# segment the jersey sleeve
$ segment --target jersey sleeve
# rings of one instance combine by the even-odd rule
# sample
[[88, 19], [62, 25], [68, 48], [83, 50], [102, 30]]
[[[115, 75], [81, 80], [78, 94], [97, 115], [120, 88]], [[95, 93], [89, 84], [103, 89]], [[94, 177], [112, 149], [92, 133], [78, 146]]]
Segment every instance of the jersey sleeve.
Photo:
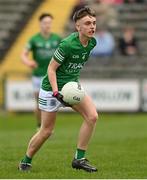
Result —
[[60, 64], [62, 64], [64, 61], [68, 56], [69, 48], [66, 42], [61, 42], [58, 47], [54, 53], [53, 58]]

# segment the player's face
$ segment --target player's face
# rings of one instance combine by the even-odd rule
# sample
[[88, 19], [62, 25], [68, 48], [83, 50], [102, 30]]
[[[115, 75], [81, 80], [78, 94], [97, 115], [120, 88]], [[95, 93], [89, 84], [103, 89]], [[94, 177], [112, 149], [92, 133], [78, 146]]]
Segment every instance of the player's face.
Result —
[[76, 22], [76, 27], [78, 31], [80, 34], [89, 38], [93, 37], [94, 34], [96, 29], [96, 19], [95, 17], [89, 16], [88, 15], [84, 17]]
[[44, 34], [50, 33], [51, 28], [52, 24], [52, 18], [48, 17], [44, 17], [41, 21], [40, 24], [41, 32], [46, 33]]

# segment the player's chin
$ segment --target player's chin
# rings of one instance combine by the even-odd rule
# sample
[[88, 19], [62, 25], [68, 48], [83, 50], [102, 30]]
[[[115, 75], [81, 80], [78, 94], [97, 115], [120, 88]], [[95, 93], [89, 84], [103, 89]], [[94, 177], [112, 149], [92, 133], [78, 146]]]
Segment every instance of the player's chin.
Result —
[[91, 38], [94, 36], [94, 32], [90, 32], [92, 33], [88, 33], [87, 35], [90, 39]]
[[88, 34], [87, 37], [89, 38], [91, 38], [95, 35], [93, 34]]

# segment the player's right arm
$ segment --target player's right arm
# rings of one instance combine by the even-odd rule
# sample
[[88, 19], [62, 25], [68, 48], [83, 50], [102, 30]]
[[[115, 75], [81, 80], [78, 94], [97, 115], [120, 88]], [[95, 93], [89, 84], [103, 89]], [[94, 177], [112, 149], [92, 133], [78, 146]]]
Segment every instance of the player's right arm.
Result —
[[29, 56], [29, 51], [26, 47], [22, 52], [21, 55], [22, 62], [26, 65], [31, 68], [36, 68], [37, 67], [37, 63], [35, 61], [30, 59]]
[[52, 89], [53, 93], [56, 92], [58, 92], [57, 80], [56, 73], [57, 68], [61, 65], [56, 61], [54, 59], [53, 57], [48, 67], [48, 75], [49, 79]]
[[21, 59], [24, 64], [29, 67], [32, 68], [32, 69], [37, 67], [37, 65], [36, 61], [29, 58], [29, 54], [31, 50], [32, 52], [34, 48], [34, 42], [35, 36], [34, 36], [30, 38], [26, 45], [21, 54]]
[[53, 93], [56, 92], [58, 92], [58, 87], [56, 73], [57, 70], [62, 63], [64, 63], [65, 57], [66, 59], [67, 54], [66, 49], [67, 51], [67, 44], [65, 42], [61, 42], [58, 47], [54, 53], [54, 54], [49, 64], [48, 69], [48, 76], [52, 89]]
[[63, 97], [63, 95], [58, 92], [58, 87], [57, 82], [56, 71], [61, 64], [59, 64], [53, 57], [48, 67], [48, 75], [49, 79], [52, 89], [53, 93], [53, 97], [54, 97], [64, 105], [64, 106], [71, 107], [68, 103], [64, 102]]

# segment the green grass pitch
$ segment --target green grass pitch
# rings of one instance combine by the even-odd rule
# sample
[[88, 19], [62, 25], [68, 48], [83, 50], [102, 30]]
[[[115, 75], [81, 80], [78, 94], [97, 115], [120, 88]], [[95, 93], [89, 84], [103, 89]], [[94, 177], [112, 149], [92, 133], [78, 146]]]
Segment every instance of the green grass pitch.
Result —
[[54, 133], [50, 140], [45, 143], [34, 158], [32, 163], [33, 167], [31, 173], [18, 172], [17, 167], [19, 162], [23, 157], [26, 150], [27, 144], [30, 138], [36, 130], [36, 125], [33, 114], [18, 114], [0, 115], [0, 178], [30, 179], [34, 178], [60, 179], [60, 178], [67, 179], [95, 179], [93, 178], [100, 179], [107, 178], [111, 179], [116, 178], [116, 179], [125, 178], [129, 179], [132, 178], [138, 179], [147, 178], [147, 114], [111, 114], [101, 113], [97, 125], [95, 132], [89, 146], [86, 156], [98, 169], [98, 173], [88, 173], [81, 170], [75, 170], [71, 168], [71, 161], [73, 158], [75, 152], [78, 133], [82, 120], [80, 116], [75, 113], [59, 113], [58, 116]]

